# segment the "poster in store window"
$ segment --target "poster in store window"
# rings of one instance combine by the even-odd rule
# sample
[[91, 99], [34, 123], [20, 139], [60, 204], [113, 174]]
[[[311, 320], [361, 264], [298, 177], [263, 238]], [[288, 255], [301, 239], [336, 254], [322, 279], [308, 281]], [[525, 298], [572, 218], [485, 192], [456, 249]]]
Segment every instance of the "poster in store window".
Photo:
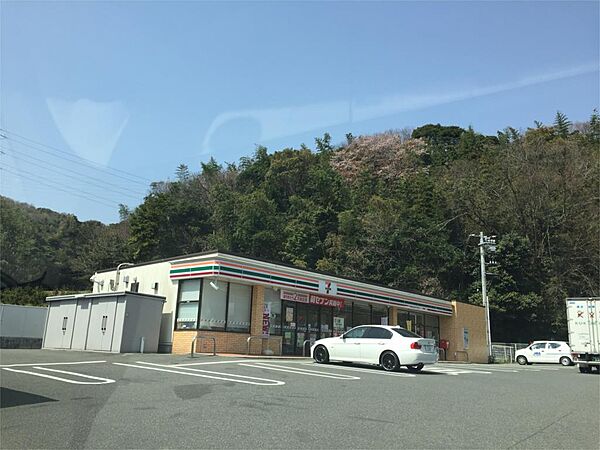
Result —
[[334, 336], [338, 336], [344, 333], [344, 321], [345, 323], [344, 317], [340, 317], [334, 316], [333, 319], [333, 332]]
[[294, 318], [294, 309], [290, 307], [286, 307], [286, 314], [285, 318], [286, 322], [293, 322]]

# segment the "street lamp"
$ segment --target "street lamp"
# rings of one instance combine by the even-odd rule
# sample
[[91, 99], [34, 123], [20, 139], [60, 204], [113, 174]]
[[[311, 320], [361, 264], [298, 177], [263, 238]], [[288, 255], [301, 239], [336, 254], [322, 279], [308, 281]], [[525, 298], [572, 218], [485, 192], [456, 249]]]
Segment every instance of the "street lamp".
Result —
[[[485, 309], [486, 325], [486, 343], [488, 351], [488, 362], [492, 362], [493, 358], [492, 354], [491, 335], [490, 317], [489, 308], [489, 298], [487, 295], [486, 270], [486, 263], [485, 259], [486, 251], [492, 253], [496, 251], [496, 236], [485, 236], [482, 231], [479, 235], [480, 263], [483, 305]], [[470, 237], [476, 237], [477, 235], [471, 233]]]

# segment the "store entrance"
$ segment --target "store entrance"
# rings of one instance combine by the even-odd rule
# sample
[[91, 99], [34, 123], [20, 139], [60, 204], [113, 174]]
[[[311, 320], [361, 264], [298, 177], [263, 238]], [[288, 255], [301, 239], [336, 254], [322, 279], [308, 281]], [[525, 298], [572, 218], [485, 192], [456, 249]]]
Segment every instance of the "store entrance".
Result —
[[331, 307], [320, 306], [297, 302], [283, 301], [282, 306], [283, 325], [282, 329], [283, 337], [282, 348], [283, 354], [303, 356], [303, 346], [306, 346], [307, 353], [310, 345], [319, 339], [332, 336], [332, 325], [333, 316]]

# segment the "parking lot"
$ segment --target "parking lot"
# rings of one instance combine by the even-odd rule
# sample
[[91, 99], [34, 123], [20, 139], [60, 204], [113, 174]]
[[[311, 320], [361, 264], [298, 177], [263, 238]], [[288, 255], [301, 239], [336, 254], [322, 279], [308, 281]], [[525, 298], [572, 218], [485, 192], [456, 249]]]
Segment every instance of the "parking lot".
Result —
[[139, 448], [459, 448], [598, 448], [600, 387], [599, 376], [579, 374], [575, 367], [460, 364], [442, 363], [415, 374], [404, 371], [389, 373], [373, 367], [342, 365], [318, 365], [307, 359], [268, 359], [221, 357], [197, 357], [151, 354], [137, 355], [31, 350], [1, 350], [1, 448], [101, 448], [116, 447]]

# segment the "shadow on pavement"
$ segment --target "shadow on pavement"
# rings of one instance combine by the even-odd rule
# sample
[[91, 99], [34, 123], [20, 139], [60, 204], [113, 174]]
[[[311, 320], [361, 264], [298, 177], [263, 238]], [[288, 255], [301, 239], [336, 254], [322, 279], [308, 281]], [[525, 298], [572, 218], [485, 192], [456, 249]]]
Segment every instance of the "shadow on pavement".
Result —
[[58, 400], [34, 394], [22, 391], [13, 390], [8, 388], [0, 387], [0, 408], [4, 408], [18, 406], [35, 404], [49, 402], [56, 402]]
[[[372, 370], [375, 372], [379, 371], [382, 372], [386, 372], [382, 367], [373, 365], [365, 364], [350, 363], [338, 362], [331, 362], [327, 365], [334, 366], [349, 367], [353, 367]], [[426, 367], [421, 370], [423, 371], [410, 371], [402, 366], [396, 373], [402, 373], [420, 375], [433, 375], [438, 376], [444, 374], [437, 372], [428, 372]]]

